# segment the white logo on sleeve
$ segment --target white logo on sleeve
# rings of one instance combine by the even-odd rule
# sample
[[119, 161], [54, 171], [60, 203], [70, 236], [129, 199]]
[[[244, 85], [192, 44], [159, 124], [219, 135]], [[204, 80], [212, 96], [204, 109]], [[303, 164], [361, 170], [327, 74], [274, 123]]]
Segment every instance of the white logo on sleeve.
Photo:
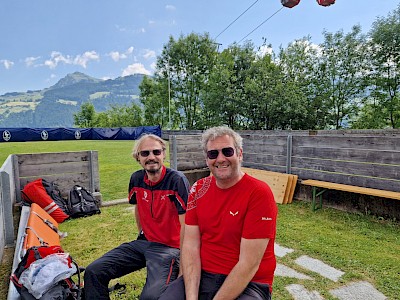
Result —
[[234, 214], [231, 210], [230, 213], [232, 216], [236, 216], [238, 213], [238, 212], [237, 210]]
[[269, 217], [262, 217], [261, 220], [266, 221], [270, 221], [273, 219]]

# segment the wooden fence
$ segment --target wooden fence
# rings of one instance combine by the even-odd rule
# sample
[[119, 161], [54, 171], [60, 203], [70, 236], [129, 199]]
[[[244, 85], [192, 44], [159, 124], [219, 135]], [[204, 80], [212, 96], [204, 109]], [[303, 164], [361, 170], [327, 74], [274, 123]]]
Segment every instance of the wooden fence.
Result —
[[[312, 179], [391, 191], [400, 192], [400, 130], [364, 130], [351, 131], [342, 131], [239, 131], [243, 139], [244, 157], [242, 166], [251, 168], [298, 175], [299, 180]], [[169, 135], [171, 167], [183, 171], [206, 168], [205, 159], [200, 146], [200, 133], [192, 135]]]

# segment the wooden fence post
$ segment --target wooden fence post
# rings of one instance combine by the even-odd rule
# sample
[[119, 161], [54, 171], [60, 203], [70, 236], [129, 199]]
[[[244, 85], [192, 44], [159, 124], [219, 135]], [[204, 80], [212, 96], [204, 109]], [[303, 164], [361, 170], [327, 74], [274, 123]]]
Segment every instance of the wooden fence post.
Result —
[[287, 149], [286, 166], [286, 172], [287, 174], [291, 174], [291, 168], [292, 150], [292, 136], [290, 133], [287, 137]]
[[177, 170], [177, 150], [176, 139], [176, 135], [171, 135], [169, 139], [171, 145], [170, 146], [170, 165], [171, 169], [173, 169]]

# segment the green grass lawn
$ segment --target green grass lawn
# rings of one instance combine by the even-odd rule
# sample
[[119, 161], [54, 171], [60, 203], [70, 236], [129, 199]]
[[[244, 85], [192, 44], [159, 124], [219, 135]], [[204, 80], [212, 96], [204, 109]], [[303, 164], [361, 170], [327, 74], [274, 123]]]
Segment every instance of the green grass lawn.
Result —
[[[318, 290], [325, 299], [333, 299], [328, 290], [353, 282], [363, 280], [367, 280], [390, 299], [400, 299], [400, 223], [382, 220], [369, 216], [351, 214], [327, 208], [314, 212], [310, 210], [309, 203], [296, 201], [288, 205], [279, 205], [279, 212], [276, 243], [296, 250], [283, 258], [278, 258], [278, 262], [314, 277], [315, 281], [275, 277], [273, 299], [292, 299], [284, 287], [292, 283], [303, 284], [309, 291]], [[65, 221], [60, 226], [61, 230], [68, 232], [68, 236], [62, 240], [62, 245], [83, 267], [120, 243], [134, 239], [137, 233], [131, 204], [102, 207], [102, 213], [91, 217]], [[131, 157], [132, 141], [65, 141], [63, 142], [46, 142], [0, 143], [0, 161], [4, 161], [10, 153], [24, 153], [87, 150], [98, 150], [99, 160], [101, 191], [105, 200], [125, 198], [130, 174], [140, 167]], [[294, 260], [304, 254], [322, 261], [345, 272], [344, 276], [336, 283], [308, 271], [295, 264]], [[141, 271], [122, 277], [118, 282], [127, 284], [126, 294], [113, 294], [112, 299], [136, 299], [144, 283], [145, 271]], [[12, 248], [5, 257], [0, 269], [0, 275], [5, 279], [0, 282], [0, 300], [6, 294], [12, 253]]]

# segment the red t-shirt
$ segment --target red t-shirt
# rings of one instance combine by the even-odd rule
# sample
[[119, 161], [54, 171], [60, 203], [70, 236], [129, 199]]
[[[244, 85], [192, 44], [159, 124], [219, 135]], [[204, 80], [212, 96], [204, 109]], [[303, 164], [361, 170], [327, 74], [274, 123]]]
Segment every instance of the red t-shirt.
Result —
[[274, 244], [276, 229], [277, 207], [271, 190], [267, 184], [246, 174], [236, 185], [227, 189], [221, 189], [216, 186], [215, 178], [211, 176], [198, 180], [192, 187], [189, 196], [185, 221], [187, 225], [198, 225], [201, 236], [201, 261], [202, 269], [208, 272], [228, 275], [239, 259], [241, 238], [252, 239], [269, 238], [270, 240], [259, 268], [257, 272], [251, 281], [266, 283], [272, 287], [274, 273], [276, 266], [276, 261], [274, 253]]

